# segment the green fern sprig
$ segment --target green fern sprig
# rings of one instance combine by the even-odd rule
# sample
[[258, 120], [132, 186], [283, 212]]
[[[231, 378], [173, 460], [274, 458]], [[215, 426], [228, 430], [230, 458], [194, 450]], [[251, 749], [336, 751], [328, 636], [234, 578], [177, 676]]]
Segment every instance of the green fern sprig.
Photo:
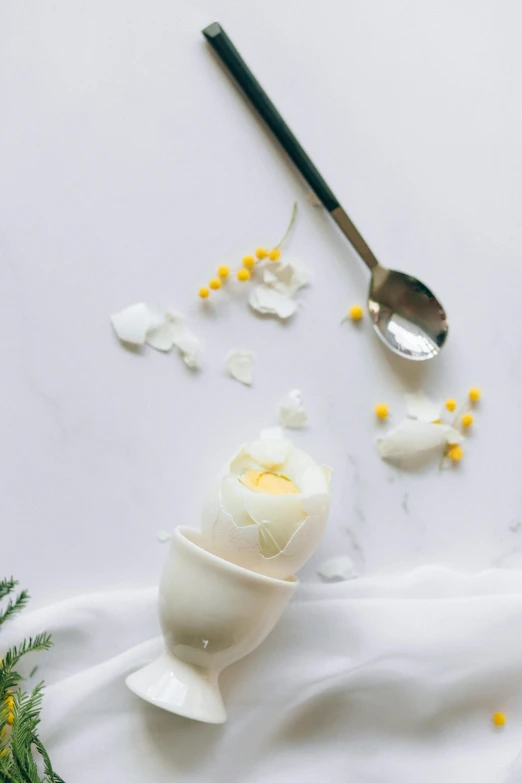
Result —
[[12, 578], [6, 578], [0, 581], [0, 600], [1, 600], [12, 592], [15, 586], [19, 583], [11, 577]]
[[[38, 684], [31, 692], [25, 692], [20, 689], [20, 683], [24, 678], [16, 669], [17, 665], [23, 657], [30, 653], [49, 649], [52, 645], [51, 636], [47, 633], [42, 633], [8, 649], [0, 663], [0, 783], [65, 783], [54, 771], [49, 756], [38, 735], [43, 693], [43, 683]], [[15, 598], [11, 598], [4, 610], [0, 612], [0, 626], [24, 607], [29, 599], [28, 591], [21, 591]], [[16, 581], [11, 578], [0, 581], [0, 600], [11, 594], [17, 585]], [[43, 778], [38, 768], [36, 754], [40, 755], [43, 768]]]
[[3, 611], [0, 611], [0, 626], [7, 620], [14, 616], [17, 612], [22, 610], [25, 607], [29, 600], [29, 595], [26, 590], [22, 590], [14, 599], [10, 599], [6, 607]]

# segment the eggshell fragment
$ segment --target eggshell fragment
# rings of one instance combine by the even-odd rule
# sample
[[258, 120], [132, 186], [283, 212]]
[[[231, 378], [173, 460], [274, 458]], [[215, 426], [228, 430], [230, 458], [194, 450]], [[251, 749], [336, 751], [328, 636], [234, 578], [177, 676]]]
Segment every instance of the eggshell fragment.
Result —
[[180, 352], [184, 362], [191, 369], [197, 369], [199, 365], [200, 342], [186, 323], [184, 317], [174, 309], [160, 310], [155, 311], [151, 309], [154, 314], [154, 320], [146, 335], [146, 343], [158, 351], [169, 352], [175, 345]]
[[199, 368], [200, 347], [200, 342], [188, 327], [186, 327], [181, 335], [176, 338], [175, 344], [181, 353], [183, 360], [190, 370], [195, 370]]
[[154, 320], [154, 315], [149, 306], [144, 303], [137, 303], [126, 308], [110, 316], [112, 325], [119, 339], [123, 342], [128, 344], [140, 346], [144, 345], [146, 339], [146, 335]]
[[306, 423], [308, 416], [306, 411], [302, 403], [302, 394], [300, 390], [294, 389], [289, 392], [279, 403], [278, 407], [279, 419], [281, 426], [288, 428], [301, 428]]
[[263, 272], [263, 283], [255, 287], [251, 292], [249, 299], [250, 306], [257, 312], [263, 314], [274, 315], [284, 320], [292, 316], [297, 311], [297, 304], [293, 298], [298, 290], [310, 282], [311, 276], [309, 272], [299, 259], [293, 258], [287, 258], [267, 265]]
[[301, 288], [309, 284], [311, 280], [311, 276], [308, 270], [298, 258], [286, 258], [285, 259], [271, 264], [265, 268], [263, 276], [264, 283], [269, 285], [278, 292], [287, 296], [293, 296]]
[[255, 287], [251, 292], [249, 298], [249, 303], [252, 309], [261, 314], [270, 315], [274, 315], [284, 320], [292, 316], [297, 310], [297, 304], [287, 295], [280, 292], [265, 284], [262, 284]]
[[232, 350], [227, 356], [225, 360], [225, 365], [228, 372], [232, 378], [246, 385], [251, 386], [253, 379], [253, 374], [254, 356], [251, 352], [243, 350]]
[[405, 420], [389, 433], [377, 440], [377, 448], [380, 455], [383, 459], [401, 466], [411, 468], [420, 467], [433, 459], [441, 456], [447, 444], [456, 444], [462, 441], [462, 435], [455, 429], [447, 425], [415, 420]]
[[337, 556], [324, 561], [320, 565], [317, 572], [324, 581], [331, 582], [336, 582], [345, 581], [357, 577], [358, 573], [351, 558], [347, 556]]
[[406, 399], [407, 415], [410, 418], [426, 422], [434, 422], [441, 419], [442, 411], [442, 404], [433, 402], [427, 395], [422, 392], [415, 393], [409, 393], [405, 395]]
[[154, 316], [154, 322], [147, 332], [146, 339], [147, 344], [157, 350], [165, 352], [169, 352], [176, 343], [176, 339], [182, 335], [186, 327], [184, 317], [175, 310], [170, 310], [164, 311], [156, 310]]

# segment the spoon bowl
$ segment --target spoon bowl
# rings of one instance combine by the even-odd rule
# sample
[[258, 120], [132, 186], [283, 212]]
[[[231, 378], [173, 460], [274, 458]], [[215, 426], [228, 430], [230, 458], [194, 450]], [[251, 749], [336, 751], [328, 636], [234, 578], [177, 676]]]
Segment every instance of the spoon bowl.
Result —
[[448, 323], [445, 311], [430, 289], [421, 282], [412, 276], [377, 265], [373, 267], [368, 298], [368, 309], [376, 332], [381, 339], [394, 353], [414, 361], [423, 361], [434, 357], [439, 353], [445, 342], [448, 335]]

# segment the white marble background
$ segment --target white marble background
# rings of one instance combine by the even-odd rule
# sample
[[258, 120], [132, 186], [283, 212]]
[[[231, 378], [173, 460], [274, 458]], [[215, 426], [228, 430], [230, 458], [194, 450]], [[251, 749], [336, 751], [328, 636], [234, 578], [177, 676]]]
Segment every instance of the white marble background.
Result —
[[[501, 562], [522, 547], [522, 331], [518, 323], [522, 283], [522, 8], [513, 0], [421, 0], [331, 0], [171, 1], [163, 0], [4, 0], [0, 7], [0, 221], [1, 369], [0, 572], [12, 572], [42, 601], [90, 589], [155, 583], [165, 551], [155, 533], [181, 523], [197, 524], [202, 493], [224, 459], [242, 442], [275, 422], [275, 403], [290, 387], [302, 388], [311, 422], [294, 440], [335, 469], [330, 530], [304, 577], [314, 578], [314, 561], [343, 551], [352, 555], [366, 574], [434, 561], [471, 571]], [[451, 337], [441, 358], [425, 366], [408, 365], [386, 353], [365, 323], [361, 333], [338, 323], [350, 303], [363, 301], [368, 276], [324, 212], [307, 204], [305, 186], [210, 55], [199, 31], [214, 19], [220, 20], [384, 264], [417, 274], [439, 293], [451, 318]], [[373, 404], [386, 400], [400, 421], [406, 389], [425, 388], [432, 396], [463, 396], [470, 385], [481, 385], [484, 397], [463, 463], [456, 471], [402, 474], [382, 463], [375, 452]], [[303, 296], [303, 307], [290, 326], [254, 318], [245, 305], [245, 287], [204, 313], [195, 292], [220, 262], [234, 263], [258, 245], [277, 241], [295, 198], [302, 207], [290, 249], [315, 269], [315, 283]], [[133, 302], [168, 300], [184, 312], [207, 345], [201, 373], [191, 374], [174, 353], [133, 355], [120, 347], [110, 327], [109, 314]], [[254, 350], [257, 358], [255, 385], [250, 390], [225, 377], [224, 354], [235, 347]]]

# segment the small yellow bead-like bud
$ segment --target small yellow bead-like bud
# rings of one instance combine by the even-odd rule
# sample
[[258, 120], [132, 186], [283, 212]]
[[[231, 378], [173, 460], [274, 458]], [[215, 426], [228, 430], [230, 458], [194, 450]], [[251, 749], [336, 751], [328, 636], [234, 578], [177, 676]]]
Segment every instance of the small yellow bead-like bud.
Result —
[[359, 305], [354, 305], [349, 309], [349, 314], [350, 318], [354, 321], [359, 321], [362, 319], [363, 315], [363, 308]]
[[204, 299], [208, 298], [209, 294], [210, 293], [208, 288], [206, 287], [201, 287], [198, 292], [200, 297], [200, 298]]
[[450, 460], [454, 462], [461, 462], [463, 455], [463, 450], [457, 445], [452, 445], [447, 454]]
[[280, 258], [281, 254], [281, 252], [279, 248], [275, 248], [268, 253], [268, 256], [271, 261], [276, 261]]
[[214, 278], [210, 280], [209, 285], [210, 289], [215, 290], [217, 290], [221, 288], [222, 284], [221, 280], [218, 278]]
[[238, 270], [237, 275], [237, 279], [242, 282], [248, 281], [251, 277], [250, 273], [248, 269], [243, 268], [243, 269]]
[[445, 406], [448, 411], [451, 412], [455, 411], [457, 404], [456, 400], [452, 398], [448, 398], [445, 403]]
[[389, 413], [389, 409], [387, 405], [380, 403], [382, 404], [377, 404], [375, 407], [375, 414], [378, 418], [382, 420], [386, 419]]
[[249, 255], [243, 257], [242, 262], [244, 268], [248, 269], [252, 269], [255, 265], [255, 260], [253, 256]]
[[0, 751], [0, 757], [5, 757], [8, 753], [8, 752], [7, 748], [5, 748]]
[[228, 265], [220, 265], [217, 271], [220, 278], [225, 279], [229, 276], [230, 270]]
[[258, 259], [261, 260], [265, 259], [268, 255], [268, 251], [264, 248], [260, 247], [256, 249], [255, 254]]
[[12, 712], [8, 712], [7, 717], [7, 724], [10, 726], [12, 726], [14, 722], [14, 713]]
[[8, 710], [13, 710], [14, 708], [14, 698], [12, 695], [8, 695], [6, 698], [6, 705]]
[[493, 724], [497, 727], [501, 727], [505, 725], [506, 723], [506, 716], [504, 713], [498, 712], [494, 714], [493, 714], [492, 718]]
[[474, 387], [470, 389], [468, 394], [469, 398], [472, 402], [478, 402], [481, 396], [481, 390], [478, 388]]
[[470, 427], [473, 423], [473, 415], [469, 413], [465, 413], [461, 418], [461, 423], [463, 427]]

